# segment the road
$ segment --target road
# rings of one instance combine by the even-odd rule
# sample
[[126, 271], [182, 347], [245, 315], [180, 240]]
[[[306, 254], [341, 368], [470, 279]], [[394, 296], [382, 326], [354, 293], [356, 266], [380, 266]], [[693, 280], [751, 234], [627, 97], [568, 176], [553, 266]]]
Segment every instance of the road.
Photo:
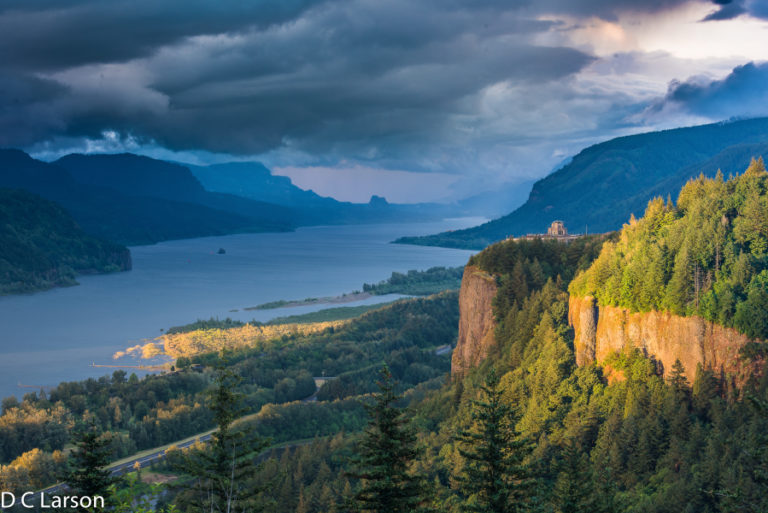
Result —
[[[150, 454], [135, 458], [121, 464], [109, 467], [110, 471], [113, 476], [120, 476], [132, 470], [137, 461], [143, 468], [155, 461], [165, 458], [165, 453], [166, 449], [160, 449]], [[333, 377], [314, 377], [316, 386], [316, 390], [313, 394], [306, 398], [302, 399], [303, 402], [313, 402], [317, 400], [316, 396], [319, 390], [324, 383], [337, 378]], [[212, 436], [211, 432], [190, 440], [175, 444], [175, 447], [181, 449], [189, 447], [198, 441], [203, 442], [208, 442]], [[45, 493], [46, 495], [58, 493], [66, 490], [68, 486], [64, 483], [60, 483], [44, 489], [37, 493], [35, 497], [39, 497], [40, 493]]]
[[[166, 449], [162, 449], [154, 452], [131, 460], [109, 468], [113, 476], [119, 476], [124, 474], [133, 470], [137, 461], [143, 468], [155, 461], [165, 458], [166, 453]], [[198, 442], [208, 442], [213, 435], [209, 433], [192, 440], [177, 444], [174, 446], [180, 449], [187, 448]], [[48, 495], [59, 493], [65, 491], [69, 487], [64, 483], [60, 483], [42, 490], [35, 496], [37, 497], [41, 493]]]

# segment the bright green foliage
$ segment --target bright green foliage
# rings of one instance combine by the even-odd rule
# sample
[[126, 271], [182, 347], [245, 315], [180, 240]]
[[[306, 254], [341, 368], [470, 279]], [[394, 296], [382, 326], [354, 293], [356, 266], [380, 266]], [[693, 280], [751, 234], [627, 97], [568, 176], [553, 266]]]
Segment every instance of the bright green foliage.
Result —
[[384, 366], [379, 383], [380, 392], [374, 395], [375, 403], [368, 407], [370, 421], [359, 443], [354, 469], [349, 475], [361, 480], [360, 490], [355, 494], [355, 501], [360, 511], [375, 513], [407, 513], [425, 510], [426, 501], [425, 492], [425, 484], [422, 478], [413, 471], [412, 467], [421, 452], [417, 444], [416, 434], [404, 412], [395, 405], [400, 398], [395, 392], [391, 372]]
[[714, 322], [735, 328], [753, 338], [768, 338], [768, 192], [768, 177], [762, 159], [753, 162], [743, 175], [724, 180], [721, 173], [711, 180], [702, 176], [689, 182], [681, 191], [676, 206], [659, 198], [650, 201], [642, 220], [631, 219], [623, 228], [619, 241], [606, 243], [597, 259], [589, 270], [578, 275], [570, 287], [571, 293], [582, 296], [589, 295], [596, 297], [599, 304], [625, 307], [633, 311], [666, 310], [678, 315], [698, 315]]
[[239, 512], [255, 512], [261, 509], [255, 497], [262, 491], [251, 480], [260, 467], [254, 460], [268, 445], [269, 441], [255, 435], [248, 429], [233, 429], [233, 422], [245, 413], [241, 405], [242, 397], [235, 390], [241, 378], [230, 369], [222, 366], [217, 372], [213, 388], [210, 393], [210, 406], [218, 429], [214, 432], [209, 446], [189, 453], [178, 470], [192, 476], [192, 488], [186, 493], [180, 494], [178, 500], [185, 511], [218, 512], [234, 513]]
[[521, 438], [514, 428], [514, 420], [510, 406], [502, 400], [502, 393], [496, 373], [492, 368], [480, 389], [481, 399], [472, 401], [471, 426], [458, 433], [459, 453], [467, 461], [458, 480], [464, 501], [460, 509], [468, 512], [485, 513], [515, 513], [529, 510], [529, 502], [533, 481], [530, 468], [526, 459], [533, 448], [529, 441]]
[[[529, 285], [528, 295], [521, 299], [497, 298], [496, 314], [501, 320], [496, 333], [497, 347], [489, 353], [488, 360], [461, 380], [425, 399], [415, 410], [430, 431], [425, 467], [435, 474], [444, 487], [437, 492], [442, 508], [453, 513], [466, 509], [459, 482], [451, 477], [464, 460], [450, 434], [471, 422], [473, 408], [469, 398], [473, 398], [492, 366], [500, 373], [501, 402], [520, 413], [515, 429], [536, 444], [531, 457], [541, 484], [536, 490], [537, 498], [530, 503], [540, 511], [712, 513], [738, 511], [757, 511], [764, 485], [761, 480], [760, 433], [768, 432], [768, 422], [741, 401], [715, 373], [701, 371], [687, 375], [676, 365], [665, 381], [655, 362], [639, 353], [619, 354], [607, 360], [615, 379], [610, 386], [601, 370], [593, 365], [576, 367], [572, 347], [573, 334], [567, 323], [567, 295], [562, 281], [552, 280], [538, 288]], [[496, 269], [512, 278], [519, 266], [512, 260]], [[766, 398], [768, 382], [764, 379], [754, 391], [757, 397]], [[508, 242], [494, 246], [495, 261], [502, 262], [504, 258], [499, 248]], [[513, 287], [498, 294], [517, 295]], [[732, 496], [740, 499], [739, 508], [734, 508]], [[474, 259], [481, 262], [486, 255], [482, 253]]]
[[141, 473], [138, 471], [128, 474], [122, 481], [121, 486], [114, 485], [110, 488], [111, 502], [115, 504], [113, 511], [116, 513], [179, 513], [179, 510], [174, 505], [170, 505], [166, 508], [162, 507], [158, 507], [158, 502], [164, 494], [164, 491], [160, 485], [144, 483], [141, 479]]
[[527, 202], [512, 213], [479, 226], [421, 237], [404, 237], [398, 241], [403, 243], [474, 249], [481, 249], [510, 235], [523, 235], [527, 233], [542, 233], [553, 220], [562, 220], [573, 233], [587, 230], [593, 234], [618, 229], [633, 212], [641, 212], [650, 198], [677, 193], [690, 177], [701, 173], [714, 178], [718, 169], [734, 172], [743, 170], [754, 156], [768, 156], [768, 117], [729, 122], [723, 122], [620, 137], [585, 148], [563, 167], [535, 183]]
[[768, 270], [764, 270], [752, 278], [747, 289], [747, 295], [746, 299], [737, 305], [736, 312], [734, 318], [734, 325], [750, 337], [757, 338], [766, 338], [768, 331], [768, 292]]
[[109, 488], [115, 481], [111, 473], [106, 467], [110, 462], [111, 451], [109, 447], [110, 441], [98, 429], [93, 422], [80, 425], [75, 432], [75, 449], [70, 455], [68, 468], [63, 479], [74, 493], [73, 495], [94, 497], [98, 496], [107, 497]]

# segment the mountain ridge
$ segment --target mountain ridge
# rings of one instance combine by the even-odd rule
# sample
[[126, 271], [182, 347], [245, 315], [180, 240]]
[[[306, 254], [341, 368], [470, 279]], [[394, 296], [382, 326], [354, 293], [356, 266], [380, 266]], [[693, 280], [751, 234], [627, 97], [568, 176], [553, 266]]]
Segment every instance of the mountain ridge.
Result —
[[93, 237], [84, 233], [68, 213], [57, 204], [26, 191], [0, 188], [0, 294], [6, 294], [37, 291], [57, 286], [75, 285], [76, 274], [102, 273], [127, 270], [131, 268], [130, 252], [123, 246]]
[[[37, 160], [20, 150], [6, 149], [0, 151], [0, 187], [26, 190], [57, 203], [70, 213], [84, 231], [94, 236], [129, 245], [153, 243], [164, 240], [175, 239], [251, 231], [258, 231], [261, 227], [242, 215], [184, 201], [176, 201], [152, 197], [123, 194], [111, 188], [78, 182], [67, 170], [58, 165]], [[286, 222], [282, 226], [268, 226], [278, 231], [292, 229], [292, 224]]]
[[720, 166], [726, 172], [739, 172], [747, 166], [752, 157], [768, 156], [768, 118], [751, 119], [679, 128], [620, 137], [590, 146], [582, 150], [566, 165], [535, 183], [525, 204], [509, 214], [479, 226], [463, 230], [419, 237], [400, 238], [396, 242], [403, 243], [479, 249], [506, 237], [545, 232], [549, 223], [556, 219], [562, 220], [572, 232], [605, 232], [619, 229], [632, 213], [641, 214], [648, 200], [654, 197], [676, 194], [686, 181], [702, 172], [712, 177]]

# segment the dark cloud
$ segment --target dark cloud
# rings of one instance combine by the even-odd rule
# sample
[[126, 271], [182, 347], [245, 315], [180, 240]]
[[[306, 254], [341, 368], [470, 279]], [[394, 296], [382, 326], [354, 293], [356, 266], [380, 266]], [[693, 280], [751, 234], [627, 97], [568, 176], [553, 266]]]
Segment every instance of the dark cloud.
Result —
[[[321, 9], [328, 2], [345, 9], [348, 5], [353, 16], [359, 2], [343, 0], [258, 0], [242, 2], [221, 2], [209, 0], [112, 0], [106, 1], [84, 0], [5, 0], [0, 6], [0, 59], [5, 67], [32, 70], [52, 70], [93, 63], [118, 62], [150, 55], [160, 47], [178, 42], [188, 37], [229, 33], [294, 21], [310, 8]], [[410, 31], [416, 26], [424, 28], [428, 19], [444, 12], [463, 12], [478, 16], [476, 28], [481, 31], [485, 20], [508, 12], [536, 17], [541, 14], [567, 14], [614, 18], [618, 13], [627, 11], [654, 12], [680, 5], [690, 0], [589, 0], [585, 1], [561, 0], [478, 0], [425, 0], [413, 3], [410, 10], [422, 17], [409, 19], [410, 12], [404, 14], [384, 4], [377, 11], [388, 30], [385, 34], [374, 25], [370, 27], [371, 36], [406, 46], [424, 37], [419, 31]], [[399, 19], [402, 30], [392, 30], [391, 18]], [[436, 27], [427, 27], [428, 33]]]
[[67, 94], [67, 88], [55, 81], [24, 74], [13, 74], [0, 71], [0, 132], [0, 147], [19, 146], [33, 143], [40, 139], [47, 138], [51, 134], [62, 130], [61, 119], [53, 105]]
[[[485, 89], [500, 83], [537, 85], [566, 78], [580, 70], [593, 58], [573, 48], [534, 45], [530, 40], [558, 23], [534, 18], [534, 11], [523, 3], [374, 0], [251, 2], [245, 7], [218, 7], [219, 3], [197, 1], [181, 3], [143, 1], [137, 2], [47, 3], [43, 12], [27, 3], [13, 5], [0, 15], [0, 65], [17, 73], [41, 74], [61, 83], [66, 94], [48, 101], [49, 113], [59, 122], [46, 124], [49, 137], [99, 137], [106, 129], [178, 150], [199, 149], [248, 155], [288, 146], [307, 152], [333, 153], [342, 157], [384, 159], [424, 144], [441, 144], [449, 131], [456, 137], [456, 119], [476, 116], [477, 102]], [[29, 109], [21, 104], [13, 117], [24, 117]], [[18, 144], [29, 144], [30, 135], [18, 133]]]
[[262, 0], [242, 2], [221, 2], [202, 0], [125, 0], [91, 1], [74, 0], [70, 1], [25, 2], [3, 2], [0, 14], [0, 61], [5, 67], [32, 70], [52, 70], [92, 63], [118, 62], [149, 55], [160, 47], [188, 37], [237, 31], [252, 27], [261, 28], [293, 20], [309, 7], [322, 3], [322, 0]]
[[764, 0], [713, 0], [714, 4], [718, 5], [718, 9], [706, 17], [703, 21], [710, 21], [727, 20], [732, 19], [744, 14], [763, 19], [768, 19], [768, 2]]
[[[600, 123], [620, 123], [626, 112], [611, 103], [620, 101], [596, 85], [595, 92], [570, 90], [574, 76], [595, 61], [588, 50], [568, 47], [567, 38], [548, 37], [566, 27], [559, 17], [614, 19], [623, 12], [659, 13], [692, 0], [259, 0], [235, 3], [206, 0], [4, 0], [0, 5], [0, 90], [0, 144], [11, 146], [70, 144], [78, 138], [102, 138], [105, 131], [136, 144], [154, 144], [173, 150], [200, 150], [248, 155], [283, 150], [315, 155], [330, 162], [347, 159], [403, 168], [403, 161], [418, 169], [462, 170], [474, 164], [488, 147], [536, 147], [541, 132], [592, 134]], [[607, 113], [598, 122], [594, 107]], [[564, 102], [570, 102], [570, 112], [563, 112]], [[721, 13], [734, 6], [721, 4]], [[504, 166], [499, 156], [493, 166]]]
[[346, 55], [344, 61], [327, 63], [335, 72], [319, 75], [301, 65], [295, 72], [251, 78], [240, 78], [218, 81], [212, 76], [191, 88], [174, 91], [171, 110], [148, 127], [145, 121], [146, 132], [160, 142], [183, 148], [205, 147], [217, 151], [256, 153], [278, 146], [286, 140], [300, 141], [305, 150], [322, 152], [337, 144], [391, 146], [416, 145], [442, 138], [444, 129], [452, 127], [451, 117], [464, 113], [467, 107], [461, 103], [490, 85], [506, 81], [539, 83], [561, 78], [577, 71], [591, 58], [572, 49], [518, 46], [508, 54], [501, 48], [488, 48], [484, 52], [447, 44], [441, 49], [466, 53], [449, 62], [429, 52], [407, 65], [383, 64], [367, 67], [365, 60], [377, 56], [358, 55], [359, 62]]
[[768, 63], [756, 64], [751, 62], [737, 67], [724, 79], [712, 81], [702, 77], [693, 77], [683, 82], [672, 82], [665, 98], [653, 106], [653, 110], [658, 112], [668, 108], [678, 108], [692, 114], [713, 119], [725, 119], [733, 117], [754, 117], [768, 114]]
[[538, 0], [535, 4], [535, 10], [542, 12], [569, 14], [577, 16], [596, 16], [608, 20], [614, 20], [622, 13], [657, 13], [678, 7], [691, 2], [689, 0], [579, 0]]
[[712, 12], [712, 13], [705, 17], [703, 21], [715, 21], [732, 19], [747, 12], [743, 0], [713, 0], [714, 4], [718, 5], [718, 9]]

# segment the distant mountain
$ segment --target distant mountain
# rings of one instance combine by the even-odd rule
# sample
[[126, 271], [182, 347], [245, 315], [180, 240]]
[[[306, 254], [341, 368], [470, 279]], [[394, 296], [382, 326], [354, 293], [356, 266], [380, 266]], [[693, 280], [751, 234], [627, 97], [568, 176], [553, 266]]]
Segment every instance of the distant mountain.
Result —
[[294, 220], [295, 214], [291, 209], [262, 201], [256, 201], [231, 194], [207, 191], [188, 168], [178, 164], [127, 153], [121, 154], [95, 154], [91, 155], [73, 154], [61, 158], [53, 163], [65, 169], [80, 183], [110, 189], [120, 194], [128, 196], [153, 198], [199, 205], [244, 217], [248, 220], [241, 226], [249, 231], [283, 231], [295, 226]]
[[377, 223], [382, 222], [406, 222], [432, 220], [450, 216], [462, 215], [466, 210], [459, 206], [429, 203], [411, 204], [392, 204], [374, 194], [369, 203], [352, 203], [321, 196], [312, 191], [299, 188], [287, 177], [273, 175], [269, 169], [259, 162], [236, 162], [203, 166], [187, 166], [207, 190], [236, 195], [254, 200], [263, 201], [289, 207], [295, 212], [295, 221], [300, 225]]
[[58, 286], [76, 284], [75, 277], [78, 273], [110, 272], [131, 269], [130, 253], [125, 247], [93, 237], [84, 233], [68, 213], [57, 204], [25, 191], [5, 189], [0, 189], [0, 294], [26, 292]]
[[451, 247], [480, 248], [509, 236], [544, 232], [553, 219], [563, 220], [571, 232], [604, 232], [619, 229], [632, 214], [641, 215], [649, 199], [658, 196], [675, 195], [689, 179], [702, 173], [712, 177], [720, 167], [724, 173], [737, 173], [747, 167], [752, 157], [768, 156], [768, 117], [660, 131], [618, 138], [586, 148], [573, 158], [571, 162], [535, 184], [526, 203], [508, 215], [473, 228], [428, 236], [402, 238], [396, 242]]
[[304, 190], [293, 184], [290, 178], [271, 174], [270, 170], [260, 162], [234, 162], [204, 166], [186, 165], [206, 190], [216, 192], [232, 194], [251, 199], [291, 207], [332, 207], [342, 203], [332, 198], [323, 197], [310, 190]]
[[[183, 169], [140, 176], [141, 180], [131, 177], [128, 166], [121, 166], [124, 160], [135, 163], [134, 159], [117, 159], [115, 165], [98, 159], [76, 157], [60, 159], [88, 184], [77, 180], [61, 165], [39, 162], [20, 150], [0, 150], [0, 187], [26, 190], [58, 203], [70, 213], [86, 233], [124, 244], [145, 244], [166, 240], [252, 231], [279, 231], [291, 229], [294, 225], [281, 208], [262, 205], [239, 205], [241, 198], [209, 197], [188, 171], [184, 177]], [[147, 179], [153, 180], [157, 192], [141, 183]], [[242, 207], [243, 213], [237, 213], [232, 210]], [[178, 194], [174, 194], [174, 183], [178, 188]], [[148, 165], [158, 161], [147, 160]], [[134, 167], [131, 172], [141, 172]]]

